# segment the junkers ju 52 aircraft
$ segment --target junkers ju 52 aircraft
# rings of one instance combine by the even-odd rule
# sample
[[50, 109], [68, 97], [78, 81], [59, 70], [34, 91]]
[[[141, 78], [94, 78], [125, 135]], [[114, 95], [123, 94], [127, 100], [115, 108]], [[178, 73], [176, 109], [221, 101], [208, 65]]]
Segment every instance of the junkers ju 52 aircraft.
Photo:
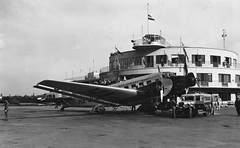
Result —
[[[64, 95], [71, 96], [77, 103], [77, 99], [81, 99], [86, 100], [90, 102], [94, 102], [99, 103], [92, 109], [99, 113], [103, 113], [105, 110], [105, 106], [130, 106], [141, 105], [140, 107], [148, 114], [152, 114], [159, 108], [162, 110], [167, 98], [173, 98], [173, 96], [179, 96], [185, 93], [188, 87], [195, 86], [196, 80], [193, 73], [188, 73], [187, 70], [186, 60], [184, 66], [186, 75], [182, 76], [178, 76], [162, 77], [162, 73], [160, 72], [155, 73], [135, 78], [117, 83], [108, 86], [102, 85], [90, 84], [73, 82], [69, 82], [50, 80], [43, 80], [33, 87], [40, 89], [46, 90], [52, 92], [58, 93]], [[69, 103], [69, 98], [61, 101], [65, 102], [63, 108], [69, 107], [73, 106]], [[157, 105], [156, 102], [160, 102], [161, 103]]]

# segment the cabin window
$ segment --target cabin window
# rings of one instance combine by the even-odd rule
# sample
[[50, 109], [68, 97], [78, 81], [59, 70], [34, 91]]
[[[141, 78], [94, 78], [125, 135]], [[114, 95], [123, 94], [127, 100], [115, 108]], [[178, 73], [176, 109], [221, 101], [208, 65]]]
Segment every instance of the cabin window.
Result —
[[147, 81], [147, 84], [150, 84], [151, 82], [151, 80]]
[[210, 58], [210, 63], [213, 64], [213, 67], [219, 67], [217, 66], [221, 64], [221, 57], [219, 56], [215, 56], [211, 55]]
[[138, 88], [136, 84], [133, 84], [131, 85], [132, 89], [137, 89]]
[[141, 82], [139, 84], [140, 87], [144, 86], [144, 84], [145, 83]]

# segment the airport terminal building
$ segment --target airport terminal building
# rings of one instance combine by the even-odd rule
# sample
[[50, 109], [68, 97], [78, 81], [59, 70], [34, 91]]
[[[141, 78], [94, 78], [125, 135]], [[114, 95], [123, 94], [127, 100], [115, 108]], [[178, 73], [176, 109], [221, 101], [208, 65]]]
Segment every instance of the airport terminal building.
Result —
[[158, 67], [160, 67], [160, 72], [162, 72], [163, 76], [176, 75], [184, 75], [184, 65], [185, 59], [187, 64], [188, 72], [193, 72], [197, 79], [198, 84], [190, 89], [190, 91], [200, 91], [212, 94], [219, 94], [220, 98], [224, 101], [235, 101], [237, 92], [240, 92], [240, 66], [238, 62], [238, 53], [228, 50], [216, 48], [198, 47], [190, 47], [182, 45], [183, 46], [171, 46], [162, 36], [158, 35], [150, 34], [146, 34], [142, 39], [136, 40], [132, 40], [133, 45], [133, 49], [128, 51], [122, 52], [118, 51], [110, 54], [109, 61], [109, 66], [100, 69], [100, 79], [103, 80], [117, 81], [126, 79], [130, 79], [136, 77], [152, 73], [158, 72]]

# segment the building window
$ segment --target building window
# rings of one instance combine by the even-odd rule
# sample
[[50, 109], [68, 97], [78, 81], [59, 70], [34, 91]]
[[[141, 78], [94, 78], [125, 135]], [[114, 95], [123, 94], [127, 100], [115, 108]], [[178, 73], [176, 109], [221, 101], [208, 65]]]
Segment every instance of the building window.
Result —
[[134, 64], [135, 66], [138, 65], [142, 65], [142, 57], [134, 57], [133, 62], [134, 60]]
[[156, 64], [161, 64], [163, 66], [162, 64], [166, 64], [167, 62], [167, 55], [156, 55]]
[[131, 63], [129, 62], [132, 61], [128, 58], [125, 58], [120, 61], [121, 67], [123, 69], [127, 69], [128, 67]]
[[211, 61], [209, 62], [214, 65], [212, 66], [214, 67], [218, 67], [219, 64], [221, 64], [221, 57], [219, 56], [215, 56], [211, 55], [210, 58]]
[[208, 82], [212, 82], [212, 74], [210, 73], [197, 73], [197, 77], [198, 83], [200, 86], [208, 86]]
[[240, 75], [236, 75], [235, 78], [235, 82], [236, 82], [238, 87], [240, 87]]
[[203, 63], [204, 65], [205, 61], [205, 55], [200, 55], [196, 54], [198, 55], [192, 55], [192, 63], [195, 63], [196, 66], [202, 66]]
[[225, 57], [225, 60], [223, 62], [223, 67], [230, 68], [230, 67], [232, 63], [231, 62], [231, 58], [229, 57]]
[[171, 59], [172, 59], [172, 63], [177, 63], [175, 64], [181, 63], [185, 63], [186, 57], [185, 59], [185, 55], [181, 54], [172, 54]]
[[233, 67], [236, 68], [237, 68], [237, 60], [235, 59], [233, 59]]
[[154, 63], [153, 64], [154, 59], [153, 61], [153, 56], [146, 56], [146, 63], [147, 65], [145, 66], [149, 67], [153, 67]]
[[219, 93], [219, 97], [223, 100], [221, 101], [231, 101], [231, 94], [229, 93]]
[[185, 63], [186, 59], [185, 55], [181, 54], [178, 55], [179, 59], [179, 63]]
[[219, 74], [219, 82], [222, 82], [222, 86], [228, 86], [228, 83], [231, 82], [231, 75], [229, 74]]

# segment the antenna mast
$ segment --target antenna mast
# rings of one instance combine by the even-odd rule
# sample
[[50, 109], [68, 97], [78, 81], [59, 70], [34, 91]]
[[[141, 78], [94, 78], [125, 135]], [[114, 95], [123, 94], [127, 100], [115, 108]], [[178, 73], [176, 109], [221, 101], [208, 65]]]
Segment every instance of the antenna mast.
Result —
[[223, 35], [222, 33], [223, 41], [223, 47], [224, 51], [226, 48], [225, 44], [225, 40], [226, 36], [227, 36], [226, 31], [227, 30], [223, 29]]

